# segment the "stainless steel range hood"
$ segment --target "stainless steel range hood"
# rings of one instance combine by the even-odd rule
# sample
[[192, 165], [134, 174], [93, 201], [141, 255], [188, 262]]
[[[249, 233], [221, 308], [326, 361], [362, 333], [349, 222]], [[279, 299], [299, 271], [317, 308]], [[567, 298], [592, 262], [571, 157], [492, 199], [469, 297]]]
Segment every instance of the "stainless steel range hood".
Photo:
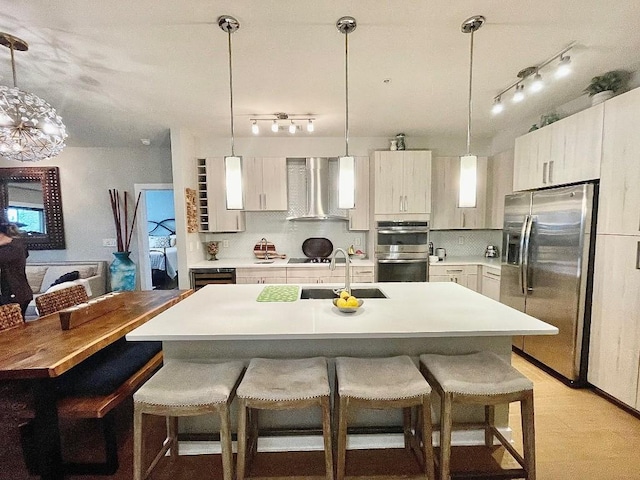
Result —
[[329, 159], [322, 157], [310, 157], [306, 159], [306, 167], [305, 171], [307, 190], [307, 212], [301, 216], [288, 217], [287, 220], [296, 221], [314, 221], [325, 220], [348, 221], [347, 217], [329, 214], [329, 190], [330, 186], [329, 175]]

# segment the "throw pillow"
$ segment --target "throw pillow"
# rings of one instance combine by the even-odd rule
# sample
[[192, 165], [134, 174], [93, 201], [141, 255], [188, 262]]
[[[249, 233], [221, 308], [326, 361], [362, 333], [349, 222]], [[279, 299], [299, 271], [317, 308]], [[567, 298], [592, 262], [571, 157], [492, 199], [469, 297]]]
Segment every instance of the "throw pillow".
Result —
[[27, 264], [25, 271], [27, 278], [29, 284], [33, 293], [39, 293], [48, 267], [44, 266], [35, 266]]
[[169, 236], [150, 236], [149, 239], [149, 247], [152, 248], [167, 248], [171, 246], [170, 240]]
[[72, 271], [61, 276], [54, 281], [50, 286], [54, 286], [60, 284], [64, 282], [68, 282], [76, 280], [81, 277], [80, 276], [79, 271]]

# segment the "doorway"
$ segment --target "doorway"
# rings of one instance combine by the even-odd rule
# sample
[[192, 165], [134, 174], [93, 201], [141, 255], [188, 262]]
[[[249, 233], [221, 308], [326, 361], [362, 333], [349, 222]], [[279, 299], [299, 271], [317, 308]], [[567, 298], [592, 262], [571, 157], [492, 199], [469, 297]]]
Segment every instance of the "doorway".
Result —
[[137, 234], [141, 290], [168, 289], [176, 289], [178, 285], [178, 272], [173, 184], [136, 184], [135, 189], [136, 198], [140, 193], [140, 204], [138, 213]]

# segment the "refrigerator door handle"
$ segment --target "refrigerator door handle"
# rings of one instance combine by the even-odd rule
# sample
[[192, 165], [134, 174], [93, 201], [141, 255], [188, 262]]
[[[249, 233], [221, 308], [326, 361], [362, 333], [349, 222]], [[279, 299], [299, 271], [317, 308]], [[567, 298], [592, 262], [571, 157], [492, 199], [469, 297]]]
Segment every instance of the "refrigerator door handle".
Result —
[[529, 215], [525, 215], [523, 220], [521, 232], [520, 236], [519, 253], [518, 261], [519, 269], [519, 286], [522, 294], [525, 295], [524, 266], [524, 261], [525, 239], [529, 219]]
[[530, 240], [531, 232], [533, 224], [533, 216], [528, 214], [528, 221], [524, 238], [523, 270], [523, 291], [528, 293], [533, 291], [529, 276]]

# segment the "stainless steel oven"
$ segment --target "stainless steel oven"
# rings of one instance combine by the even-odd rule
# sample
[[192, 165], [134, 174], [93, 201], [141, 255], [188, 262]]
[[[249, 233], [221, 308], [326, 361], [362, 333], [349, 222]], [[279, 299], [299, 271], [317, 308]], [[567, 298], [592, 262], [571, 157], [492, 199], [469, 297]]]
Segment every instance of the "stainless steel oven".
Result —
[[429, 223], [425, 221], [419, 222], [395, 222], [386, 221], [376, 223], [376, 242], [377, 280], [381, 282], [426, 282], [428, 278], [429, 236]]

